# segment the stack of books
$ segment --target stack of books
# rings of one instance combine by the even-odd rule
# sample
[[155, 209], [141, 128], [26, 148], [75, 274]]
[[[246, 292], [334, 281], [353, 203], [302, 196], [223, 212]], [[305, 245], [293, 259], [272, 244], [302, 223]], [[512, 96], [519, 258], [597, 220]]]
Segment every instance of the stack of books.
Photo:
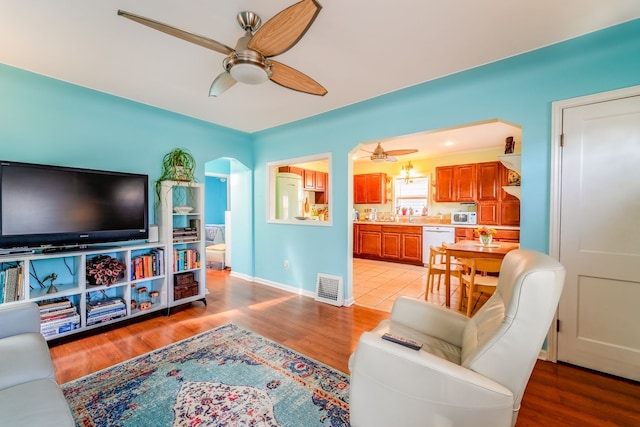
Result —
[[105, 322], [126, 316], [127, 314], [127, 310], [126, 305], [122, 298], [116, 297], [114, 298], [110, 298], [94, 301], [87, 302], [87, 326]]
[[131, 280], [135, 280], [163, 275], [165, 274], [164, 263], [164, 249], [160, 248], [152, 249], [149, 254], [142, 255], [132, 258], [131, 263]]
[[193, 227], [183, 227], [179, 228], [173, 228], [173, 242], [175, 243], [194, 242], [199, 240], [198, 236], [198, 232], [197, 228]]
[[22, 264], [18, 264], [5, 268], [7, 269], [0, 270], [0, 303], [7, 302], [17, 301], [22, 299], [22, 289], [23, 273]]
[[46, 337], [50, 337], [74, 330], [79, 328], [80, 324], [80, 317], [75, 306], [68, 298], [64, 297], [50, 300], [40, 301], [38, 303], [40, 311], [41, 331], [42, 335]]

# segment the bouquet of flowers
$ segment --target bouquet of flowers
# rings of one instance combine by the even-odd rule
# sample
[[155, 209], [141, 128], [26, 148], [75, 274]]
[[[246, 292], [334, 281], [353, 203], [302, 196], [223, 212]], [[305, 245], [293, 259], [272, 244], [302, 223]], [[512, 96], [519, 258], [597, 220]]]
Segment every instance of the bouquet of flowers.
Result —
[[487, 226], [483, 226], [475, 229], [475, 234], [478, 236], [485, 236], [489, 235], [492, 236], [496, 234], [497, 230], [493, 228], [485, 227]]

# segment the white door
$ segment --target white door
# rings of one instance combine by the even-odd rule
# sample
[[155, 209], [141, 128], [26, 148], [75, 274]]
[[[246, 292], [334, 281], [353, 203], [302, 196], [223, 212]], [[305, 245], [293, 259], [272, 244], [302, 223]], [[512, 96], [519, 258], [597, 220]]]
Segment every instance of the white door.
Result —
[[559, 305], [558, 360], [623, 377], [640, 380], [640, 95], [563, 109], [562, 118], [564, 141], [561, 156], [560, 185], [561, 183], [559, 258], [567, 269], [566, 285]]

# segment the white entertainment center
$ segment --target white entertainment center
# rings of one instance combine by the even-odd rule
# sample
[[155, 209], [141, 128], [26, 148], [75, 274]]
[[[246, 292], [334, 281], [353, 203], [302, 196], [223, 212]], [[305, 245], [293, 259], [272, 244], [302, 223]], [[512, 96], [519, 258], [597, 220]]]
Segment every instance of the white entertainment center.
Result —
[[202, 184], [170, 181], [161, 182], [161, 196], [158, 205], [157, 220], [159, 228], [159, 242], [116, 242], [103, 246], [89, 246], [84, 249], [45, 253], [28, 251], [0, 256], [0, 304], [12, 304], [18, 301], [33, 301], [41, 306], [42, 333], [48, 339], [54, 339], [163, 310], [169, 314], [172, 307], [195, 301], [206, 303], [206, 275], [204, 255], [204, 188]]

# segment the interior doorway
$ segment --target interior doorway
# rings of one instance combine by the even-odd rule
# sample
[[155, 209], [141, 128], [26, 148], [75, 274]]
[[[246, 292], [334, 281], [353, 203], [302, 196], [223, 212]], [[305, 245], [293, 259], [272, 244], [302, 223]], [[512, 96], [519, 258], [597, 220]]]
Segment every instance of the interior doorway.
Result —
[[[359, 219], [366, 219], [367, 210], [375, 209], [377, 218], [387, 222], [396, 212], [398, 200], [395, 196], [398, 179], [411, 186], [416, 178], [427, 178], [428, 186], [424, 203], [420, 202], [417, 210], [418, 220], [423, 221], [423, 208], [426, 208], [426, 217], [446, 223], [453, 211], [474, 210], [478, 206], [453, 202], [436, 202], [436, 167], [499, 161], [498, 156], [505, 154], [505, 143], [509, 136], [515, 144], [514, 153], [519, 154], [522, 148], [522, 130], [519, 125], [498, 119], [491, 119], [486, 121], [464, 124], [449, 128], [432, 130], [358, 145], [350, 152], [349, 213], [353, 224], [357, 223], [354, 210], [359, 210]], [[426, 284], [426, 268], [404, 264], [376, 261], [381, 264], [359, 262], [360, 258], [352, 254], [359, 250], [357, 233], [351, 228], [351, 259], [352, 296], [355, 303], [385, 310], [389, 309], [395, 297], [405, 294], [424, 299]], [[385, 203], [367, 204], [356, 204], [354, 175], [383, 173], [387, 179]], [[382, 161], [374, 155], [378, 142], [394, 158]], [[431, 295], [435, 302], [444, 304], [444, 291], [442, 286], [440, 293]], [[455, 285], [452, 289], [452, 298], [458, 299]], [[422, 277], [414, 278], [415, 273]], [[512, 199], [519, 205], [518, 199]]]

